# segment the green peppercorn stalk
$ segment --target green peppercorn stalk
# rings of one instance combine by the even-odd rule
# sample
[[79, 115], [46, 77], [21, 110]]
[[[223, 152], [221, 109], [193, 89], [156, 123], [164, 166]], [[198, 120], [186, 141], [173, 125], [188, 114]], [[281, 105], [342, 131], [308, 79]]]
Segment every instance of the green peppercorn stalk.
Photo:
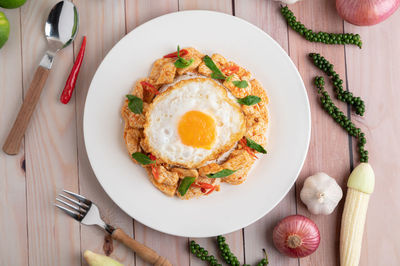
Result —
[[213, 255], [209, 255], [207, 250], [206, 250], [194, 241], [192, 240], [190, 243], [190, 250], [192, 254], [203, 261], [208, 262], [209, 265], [214, 266], [222, 266], [218, 261]]
[[301, 35], [307, 40], [311, 42], [317, 42], [327, 44], [339, 44], [343, 45], [346, 44], [357, 45], [360, 49], [362, 46], [362, 42], [359, 34], [346, 33], [342, 34], [341, 32], [340, 34], [321, 32], [314, 32], [310, 29], [306, 28], [301, 22], [297, 21], [292, 11], [286, 6], [281, 6], [281, 12], [283, 16], [286, 20], [289, 26], [295, 31]]
[[348, 132], [348, 134], [358, 139], [358, 150], [360, 157], [360, 162], [368, 162], [368, 152], [365, 148], [366, 141], [365, 134], [361, 130], [361, 129], [356, 127], [352, 121], [337, 107], [335, 105], [332, 101], [329, 95], [324, 88], [325, 82], [323, 77], [317, 76], [314, 82], [318, 89], [318, 93], [320, 96], [320, 101], [323, 108], [340, 126]]
[[334, 66], [326, 59], [321, 55], [317, 53], [310, 53], [309, 56], [316, 67], [320, 69], [330, 77], [336, 94], [336, 98], [341, 101], [352, 105], [355, 110], [356, 114], [363, 116], [365, 111], [365, 104], [363, 100], [359, 97], [354, 97], [352, 93], [348, 91], [343, 90], [343, 80], [339, 76], [333, 69]]

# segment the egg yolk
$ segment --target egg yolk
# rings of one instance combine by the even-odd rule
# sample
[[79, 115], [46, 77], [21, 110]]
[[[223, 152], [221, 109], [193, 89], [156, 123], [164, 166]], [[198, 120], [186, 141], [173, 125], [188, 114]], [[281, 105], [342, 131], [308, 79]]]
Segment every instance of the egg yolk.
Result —
[[216, 138], [216, 123], [214, 119], [209, 115], [199, 111], [189, 111], [184, 114], [181, 118], [178, 124], [178, 133], [183, 144], [196, 148], [211, 149], [214, 142]]

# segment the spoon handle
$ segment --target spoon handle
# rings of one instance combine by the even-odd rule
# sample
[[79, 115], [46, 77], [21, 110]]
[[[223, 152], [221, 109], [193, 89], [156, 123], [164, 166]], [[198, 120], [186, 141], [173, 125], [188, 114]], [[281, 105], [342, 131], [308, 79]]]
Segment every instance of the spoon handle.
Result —
[[34, 77], [26, 94], [25, 93], [24, 101], [21, 107], [16, 119], [10, 132], [3, 146], [3, 151], [10, 155], [14, 155], [18, 153], [20, 148], [20, 145], [31, 117], [34, 111], [41, 94], [43, 88], [50, 72], [50, 69], [39, 66], [36, 71]]
[[112, 238], [121, 242], [126, 246], [135, 252], [140, 257], [147, 262], [155, 266], [172, 266], [172, 264], [165, 258], [159, 255], [153, 250], [146, 246], [140, 243], [133, 239], [129, 236], [121, 229], [117, 228], [112, 234]]

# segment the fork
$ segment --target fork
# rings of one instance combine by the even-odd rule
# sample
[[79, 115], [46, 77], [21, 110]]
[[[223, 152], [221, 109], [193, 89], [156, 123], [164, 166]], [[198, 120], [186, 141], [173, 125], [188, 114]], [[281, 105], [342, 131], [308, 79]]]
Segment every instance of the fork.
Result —
[[144, 260], [156, 266], [172, 266], [172, 264], [165, 258], [157, 254], [155, 251], [133, 239], [129, 236], [120, 228], [115, 229], [114, 227], [106, 223], [101, 219], [99, 209], [93, 202], [78, 194], [65, 190], [62, 191], [67, 195], [60, 193], [58, 198], [56, 196], [56, 201], [64, 205], [55, 204], [54, 205], [66, 213], [66, 214], [85, 225], [98, 225], [111, 235], [112, 238], [119, 241], [132, 250]]

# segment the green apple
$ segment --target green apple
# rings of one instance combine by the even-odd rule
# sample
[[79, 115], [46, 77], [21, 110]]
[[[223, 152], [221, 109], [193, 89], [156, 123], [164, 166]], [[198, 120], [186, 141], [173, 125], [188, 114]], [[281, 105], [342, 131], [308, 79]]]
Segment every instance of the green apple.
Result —
[[4, 13], [0, 11], [0, 49], [6, 42], [8, 40], [10, 28], [9, 30], [9, 22], [7, 18]]
[[87, 262], [90, 266], [122, 266], [124, 265], [115, 260], [109, 257], [103, 255], [97, 254], [89, 250], [85, 250], [84, 253], [84, 257]]
[[23, 5], [26, 1], [27, 0], [0, 0], [0, 7], [6, 8], [9, 9], [17, 8]]

